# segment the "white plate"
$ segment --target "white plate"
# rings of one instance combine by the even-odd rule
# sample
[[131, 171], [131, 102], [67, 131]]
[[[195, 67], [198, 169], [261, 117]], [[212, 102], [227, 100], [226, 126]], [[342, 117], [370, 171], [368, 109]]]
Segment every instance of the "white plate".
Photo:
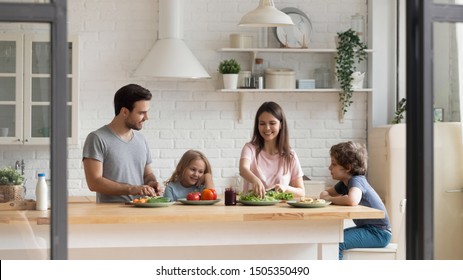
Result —
[[177, 200], [183, 204], [190, 205], [211, 205], [216, 203], [220, 201], [220, 199], [212, 200], [191, 200], [183, 199], [179, 199]]
[[326, 206], [331, 204], [331, 201], [326, 201], [323, 203], [315, 202], [309, 203], [305, 202], [293, 201], [287, 201], [287, 205], [288, 204], [294, 207], [301, 208], [317, 208], [326, 207]]
[[130, 203], [136, 207], [154, 208], [161, 207], [167, 207], [172, 205], [176, 202], [164, 202], [148, 203], [149, 202], [143, 203], [132, 203], [134, 202]]
[[306, 14], [298, 9], [289, 7], [280, 10], [290, 16], [294, 23], [295, 24], [291, 26], [287, 26], [277, 27], [273, 29], [277, 38], [281, 45], [290, 48], [307, 48], [309, 44], [312, 32], [312, 25], [310, 20]]
[[253, 201], [241, 200], [236, 201], [244, 205], [255, 206], [265, 206], [274, 205], [280, 202], [280, 200], [268, 201]]

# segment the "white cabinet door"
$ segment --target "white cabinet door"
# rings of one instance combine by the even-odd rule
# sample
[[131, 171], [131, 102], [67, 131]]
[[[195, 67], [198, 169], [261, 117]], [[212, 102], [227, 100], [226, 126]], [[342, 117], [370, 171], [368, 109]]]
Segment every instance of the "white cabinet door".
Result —
[[18, 34], [7, 34], [1, 35], [0, 42], [0, 143], [8, 144], [21, 143], [20, 139], [24, 138], [23, 137], [22, 117], [23, 113], [23, 68], [24, 64], [23, 55], [23, 36]]
[[[19, 35], [0, 35], [0, 51], [7, 52], [13, 43], [16, 47], [16, 66], [13, 70], [12, 62], [0, 67], [0, 105], [0, 109], [5, 109], [5, 116], [0, 123], [0, 127], [8, 127], [9, 132], [6, 138], [0, 137], [0, 143], [7, 144], [49, 144], [51, 129], [51, 46], [48, 35], [23, 34]], [[68, 114], [68, 129], [67, 133], [68, 143], [73, 144], [77, 143], [77, 93], [78, 89], [77, 68], [77, 40], [70, 40], [69, 45], [68, 66], [68, 91], [59, 94], [67, 94]], [[15, 93], [14, 98], [11, 97], [13, 90]], [[10, 37], [15, 38], [15, 41], [11, 41]], [[11, 89], [14, 82], [15, 88]]]

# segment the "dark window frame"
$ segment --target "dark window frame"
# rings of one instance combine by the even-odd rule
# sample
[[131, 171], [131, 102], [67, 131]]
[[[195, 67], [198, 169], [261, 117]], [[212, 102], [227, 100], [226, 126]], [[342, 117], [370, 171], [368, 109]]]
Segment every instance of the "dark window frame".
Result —
[[50, 162], [51, 178], [54, 188], [51, 188], [50, 235], [50, 259], [68, 259], [68, 229], [67, 204], [67, 133], [58, 133], [67, 131], [68, 119], [67, 108], [67, 71], [68, 67], [67, 22], [67, 0], [52, 0], [51, 3], [32, 4], [30, 3], [0, 3], [0, 21], [5, 22], [32, 22], [49, 23], [51, 27], [51, 44], [52, 48], [51, 67], [51, 111]]
[[436, 4], [431, 0], [409, 0], [406, 5], [407, 45], [406, 57], [407, 105], [406, 154], [407, 186], [406, 241], [407, 259], [418, 260], [434, 260], [434, 186], [433, 129], [434, 125], [433, 106], [434, 93], [433, 88], [433, 42], [432, 31], [434, 22], [463, 22], [463, 5], [452, 5]]

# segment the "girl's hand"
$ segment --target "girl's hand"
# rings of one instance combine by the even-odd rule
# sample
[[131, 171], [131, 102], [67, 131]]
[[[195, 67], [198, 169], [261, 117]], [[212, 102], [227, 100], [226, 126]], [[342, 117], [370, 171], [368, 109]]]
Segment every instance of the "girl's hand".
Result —
[[212, 177], [210, 173], [206, 173], [204, 174], [199, 178], [197, 183], [196, 184], [197, 187], [199, 187], [206, 184], [207, 181], [212, 182]]
[[204, 175], [200, 177], [197, 182], [195, 186], [198, 187], [199, 187], [204, 184], [205, 180]]

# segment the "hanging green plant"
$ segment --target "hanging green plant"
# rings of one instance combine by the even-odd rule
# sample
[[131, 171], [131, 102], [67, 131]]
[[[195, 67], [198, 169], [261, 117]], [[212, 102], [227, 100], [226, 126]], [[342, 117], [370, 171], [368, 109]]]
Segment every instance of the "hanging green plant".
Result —
[[367, 58], [366, 50], [367, 46], [362, 42], [356, 32], [356, 31], [349, 29], [346, 31], [337, 33], [338, 39], [337, 53], [335, 58], [336, 64], [336, 74], [341, 90], [339, 94], [340, 110], [340, 116], [342, 121], [345, 114], [352, 103], [352, 99], [353, 91], [351, 83], [353, 79], [352, 75], [356, 70], [356, 63], [359, 63]]

